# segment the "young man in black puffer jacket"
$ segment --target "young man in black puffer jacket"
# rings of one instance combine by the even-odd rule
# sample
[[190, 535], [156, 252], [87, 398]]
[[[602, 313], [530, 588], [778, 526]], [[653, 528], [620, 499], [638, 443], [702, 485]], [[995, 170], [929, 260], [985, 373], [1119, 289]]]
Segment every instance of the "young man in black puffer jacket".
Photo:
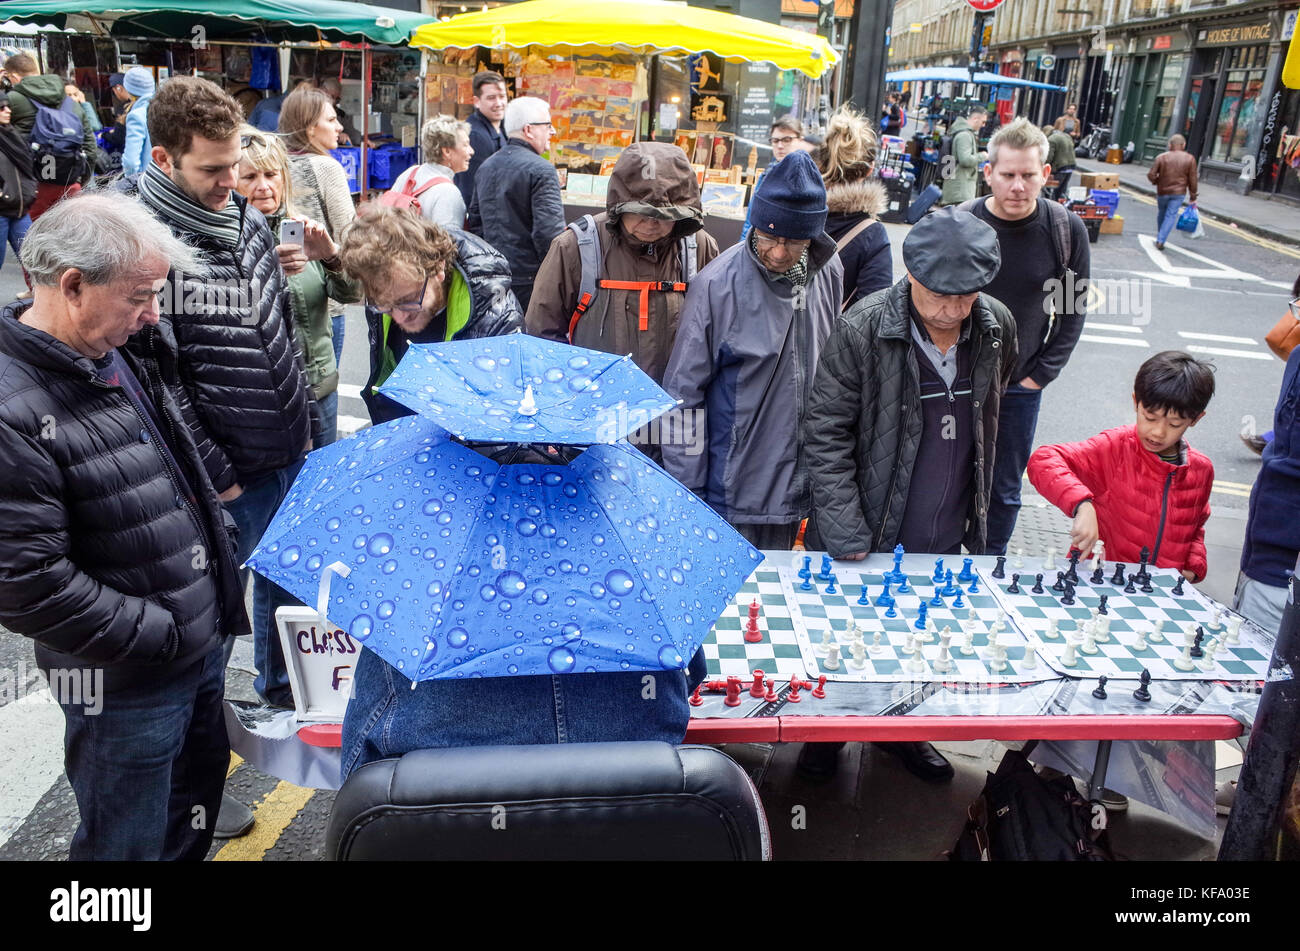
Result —
[[[231, 535], [234, 525], [217, 498], [183, 413], [174, 337], [158, 325], [157, 296], [171, 268], [195, 269], [197, 257], [135, 202], [117, 194], [88, 194], [57, 203], [29, 231], [21, 255], [34, 286], [34, 301], [9, 304], [0, 314], [0, 566], [0, 625], [36, 640], [36, 659], [65, 715], [65, 766], [82, 818], [69, 852], [72, 860], [203, 860], [210, 845], [230, 755], [223, 713], [225, 640], [249, 630]], [[157, 331], [151, 357], [145, 361], [119, 349], [142, 326]]]

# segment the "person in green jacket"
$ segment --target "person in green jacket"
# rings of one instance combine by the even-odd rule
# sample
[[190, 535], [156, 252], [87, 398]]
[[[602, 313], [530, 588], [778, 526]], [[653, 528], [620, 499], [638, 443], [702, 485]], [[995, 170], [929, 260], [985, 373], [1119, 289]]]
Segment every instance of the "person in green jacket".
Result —
[[351, 304], [361, 299], [361, 284], [347, 276], [339, 261], [339, 250], [323, 225], [294, 213], [288, 155], [278, 137], [244, 125], [240, 133], [245, 143], [240, 163], [236, 190], [266, 216], [267, 222], [278, 238], [280, 223], [287, 218], [304, 220], [304, 246], [299, 252], [281, 245], [281, 263], [287, 276], [295, 341], [304, 360], [308, 381], [322, 413], [322, 434], [316, 448], [333, 443], [337, 437], [338, 393], [339, 374], [333, 344], [329, 299]]
[[948, 129], [950, 140], [950, 155], [945, 157], [941, 166], [943, 180], [941, 205], [959, 204], [976, 197], [976, 184], [979, 167], [984, 157], [978, 147], [978, 136], [987, 118], [987, 112], [983, 106], [976, 105], [971, 108], [966, 117], [955, 119]]
[[1073, 140], [1070, 135], [1050, 125], [1043, 125], [1042, 130], [1048, 139], [1049, 149], [1047, 163], [1051, 168], [1051, 173], [1059, 182], [1051, 197], [1056, 201], [1065, 196], [1071, 176], [1075, 170], [1076, 158]]

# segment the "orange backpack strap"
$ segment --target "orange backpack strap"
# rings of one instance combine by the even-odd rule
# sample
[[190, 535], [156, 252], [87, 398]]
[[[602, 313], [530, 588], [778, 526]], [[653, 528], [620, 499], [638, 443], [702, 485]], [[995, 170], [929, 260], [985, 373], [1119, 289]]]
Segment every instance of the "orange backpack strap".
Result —
[[568, 342], [572, 344], [574, 331], [581, 317], [589, 307], [593, 299], [593, 295], [589, 293], [583, 293], [580, 298], [576, 308], [571, 317], [568, 330]]
[[667, 292], [686, 292], [687, 284], [681, 282], [629, 281], [602, 280], [598, 283], [601, 288], [634, 291], [639, 291], [639, 305], [638, 310], [640, 331], [648, 331], [648, 300], [650, 291]]

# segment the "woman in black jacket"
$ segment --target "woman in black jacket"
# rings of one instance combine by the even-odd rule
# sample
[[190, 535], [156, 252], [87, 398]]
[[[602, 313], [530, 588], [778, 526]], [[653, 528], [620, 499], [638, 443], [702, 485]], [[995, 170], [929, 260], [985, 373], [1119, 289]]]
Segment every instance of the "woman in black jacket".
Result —
[[0, 95], [0, 267], [4, 261], [6, 240], [16, 254], [20, 253], [23, 239], [31, 225], [28, 209], [35, 197], [37, 184], [33, 169], [30, 148], [22, 135], [10, 122], [11, 113], [7, 95]]

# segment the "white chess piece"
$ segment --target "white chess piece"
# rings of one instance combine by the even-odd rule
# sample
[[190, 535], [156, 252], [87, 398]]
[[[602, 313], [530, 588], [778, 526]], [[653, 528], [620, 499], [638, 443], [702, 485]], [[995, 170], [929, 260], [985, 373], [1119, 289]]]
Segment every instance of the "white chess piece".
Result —
[[978, 614], [974, 606], [968, 608], [966, 619], [969, 622], [976, 622], [978, 619]]
[[1110, 615], [1101, 615], [1094, 627], [1095, 633], [1095, 641], [1102, 643], [1106, 643], [1111, 640], [1110, 631]]
[[1044, 633], [1045, 639], [1054, 640], [1059, 637], [1059, 620], [1056, 618], [1050, 618], [1048, 622], [1048, 627]]
[[938, 673], [950, 673], [953, 669], [953, 663], [950, 657], [949, 648], [947, 644], [941, 643], [939, 650], [939, 654], [934, 664], [934, 670]]
[[856, 619], [850, 619], [848, 626], [846, 630], [846, 636], [851, 644], [861, 638], [861, 632]]
[[986, 655], [991, 658], [997, 655], [999, 648], [998, 636], [999, 632], [995, 626], [989, 632], [987, 636]]
[[1220, 643], [1217, 638], [1212, 638], [1203, 650], [1203, 655], [1198, 665], [1202, 671], [1211, 672], [1216, 666], [1215, 655], [1219, 649]]
[[1074, 643], [1067, 635], [1065, 648], [1060, 658], [1060, 663], [1064, 666], [1072, 668], [1077, 666], [1077, 657]]
[[864, 668], [866, 663], [866, 648], [865, 643], [859, 634], [859, 638], [853, 642], [852, 649], [852, 658], [849, 662], [849, 666], [859, 669]]
[[1137, 652], [1145, 652], [1148, 648], [1145, 634], [1140, 628], [1137, 632], [1136, 638], [1132, 646], [1132, 649]]
[[1148, 639], [1153, 643], [1160, 643], [1164, 641], [1163, 629], [1165, 624], [1165, 620], [1161, 619], [1155, 622], [1151, 633]]
[[832, 671], [840, 669], [840, 646], [837, 644], [831, 644], [828, 650], [828, 655], [824, 664], [825, 668]]
[[1100, 652], [1096, 645], [1096, 630], [1094, 625], [1089, 625], [1084, 628], [1083, 642], [1080, 649], [1083, 653], [1091, 655]]
[[926, 666], [923, 657], [922, 650], [922, 646], [919, 642], [913, 643], [912, 657], [908, 668], [915, 673], [923, 673]]
[[883, 652], [882, 641], [882, 636], [881, 632], [875, 632], [873, 635], [872, 645], [869, 652], [873, 655], [878, 655]]
[[1189, 639], [1185, 644], [1182, 654], [1178, 657], [1174, 659], [1173, 664], [1177, 669], [1184, 671], [1191, 671], [1195, 669], [1195, 665], [1191, 655], [1192, 641]]
[[1223, 615], [1223, 606], [1215, 604], [1210, 625], [1211, 628], [1220, 628]]
[[1016, 557], [1012, 567], [1016, 571], [1023, 571], [1024, 565], [1025, 565], [1023, 557], [1024, 551], [1023, 546], [1016, 549]]
[[815, 652], [822, 654], [827, 653], [833, 643], [833, 631], [828, 627], [823, 633], [821, 643], [815, 647]]
[[973, 656], [976, 652], [973, 646], [973, 638], [974, 636], [972, 632], [966, 631], [964, 637], [964, 641], [960, 649], [962, 654], [966, 656]]
[[1048, 546], [1046, 550], [1043, 562], [1043, 568], [1045, 572], [1056, 571], [1056, 566], [1055, 562], [1056, 548]]
[[1025, 648], [1024, 659], [1022, 666], [1022, 670], [1032, 670], [1037, 668], [1037, 659], [1035, 650], [1033, 644], [1027, 643]]
[[1225, 644], [1229, 646], [1233, 646], [1240, 643], [1240, 630], [1242, 623], [1242, 618], [1234, 615], [1229, 619], [1228, 624], [1227, 635], [1225, 639]]

